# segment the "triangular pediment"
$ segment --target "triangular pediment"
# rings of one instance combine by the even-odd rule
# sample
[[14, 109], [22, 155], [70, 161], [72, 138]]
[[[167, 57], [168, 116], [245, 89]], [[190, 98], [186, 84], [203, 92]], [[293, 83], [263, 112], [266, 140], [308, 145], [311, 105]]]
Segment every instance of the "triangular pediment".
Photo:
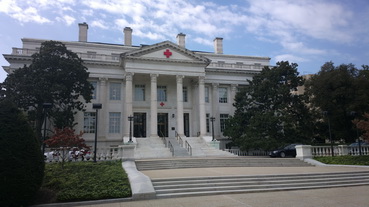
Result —
[[184, 48], [177, 45], [169, 41], [165, 41], [153, 45], [143, 46], [136, 50], [125, 53], [122, 54], [122, 58], [126, 60], [133, 59], [140, 60], [157, 61], [176, 62], [199, 63], [207, 64], [211, 61], [204, 57]]

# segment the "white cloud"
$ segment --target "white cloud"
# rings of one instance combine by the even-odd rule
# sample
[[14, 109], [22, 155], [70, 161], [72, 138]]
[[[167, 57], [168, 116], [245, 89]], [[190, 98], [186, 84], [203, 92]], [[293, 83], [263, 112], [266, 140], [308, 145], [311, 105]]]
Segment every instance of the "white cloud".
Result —
[[98, 27], [102, 29], [108, 29], [109, 27], [108, 28], [107, 23], [101, 20], [94, 20], [91, 24], [91, 26], [96, 27]]
[[67, 15], [65, 15], [61, 17], [56, 17], [56, 20], [60, 22], [64, 22], [65, 23], [69, 26], [73, 24], [74, 24], [76, 19], [74, 17]]
[[283, 55], [278, 55], [274, 58], [276, 62], [283, 61], [290, 61], [288, 62], [293, 63], [304, 62], [309, 61], [308, 59], [296, 56], [292, 54], [281, 54]]
[[212, 40], [199, 37], [197, 37], [193, 40], [196, 42], [203, 45], [213, 46], [213, 42]]
[[38, 12], [36, 8], [32, 7], [28, 7], [28, 8], [19, 12], [15, 12], [9, 15], [12, 17], [23, 23], [32, 22], [40, 23], [40, 24], [52, 22], [50, 20], [46, 18], [41, 16]]

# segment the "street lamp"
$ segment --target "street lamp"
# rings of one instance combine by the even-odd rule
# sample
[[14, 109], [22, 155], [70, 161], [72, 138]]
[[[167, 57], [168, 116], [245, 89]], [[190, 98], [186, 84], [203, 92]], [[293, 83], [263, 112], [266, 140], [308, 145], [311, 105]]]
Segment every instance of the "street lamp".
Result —
[[327, 117], [329, 130], [329, 134], [331, 146], [331, 149], [332, 157], [334, 156], [333, 147], [333, 143], [331, 133], [330, 121], [329, 116], [329, 112], [327, 111], [323, 111], [323, 115]]
[[53, 108], [52, 107], [52, 103], [43, 103], [42, 106], [44, 110], [44, 128], [42, 146], [42, 154], [46, 153], [45, 152], [45, 142], [44, 144], [46, 137], [46, 125], [47, 113], [47, 109]]
[[210, 121], [212, 122], [212, 141], [214, 141], [215, 140], [214, 135], [214, 125], [215, 117], [210, 117]]
[[[359, 152], [360, 157], [362, 155], [361, 146], [361, 141], [359, 136], [357, 124], [355, 124], [357, 137], [358, 140]], [[351, 117], [352, 115], [355, 119], [357, 114], [355, 111], [351, 111], [350, 113]]]
[[134, 118], [131, 114], [128, 118], [129, 123], [130, 121], [130, 126], [129, 131], [130, 129], [129, 134], [129, 141], [127, 142], [132, 143], [133, 142], [132, 139], [132, 122], [134, 119]]
[[96, 110], [96, 114], [95, 127], [95, 133], [94, 148], [94, 162], [96, 162], [96, 158], [97, 146], [97, 141], [98, 125], [98, 109], [101, 109], [102, 108], [102, 104], [98, 103], [94, 103], [92, 108]]

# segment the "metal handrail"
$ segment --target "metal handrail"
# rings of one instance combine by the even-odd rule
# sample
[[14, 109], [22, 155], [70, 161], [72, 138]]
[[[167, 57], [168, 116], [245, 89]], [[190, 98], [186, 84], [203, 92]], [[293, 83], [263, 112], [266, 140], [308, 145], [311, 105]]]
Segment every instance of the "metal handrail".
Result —
[[181, 147], [183, 147], [183, 140], [179, 134], [178, 135], [177, 131], [175, 131], [176, 137], [178, 142]]
[[174, 148], [170, 141], [168, 141], [168, 146], [170, 150], [170, 151], [172, 154], [173, 157], [174, 155]]
[[162, 139], [165, 145], [165, 147], [169, 148], [171, 153], [172, 153], [172, 156], [174, 156], [174, 148], [171, 142], [169, 141], [167, 141], [166, 137], [164, 135], [161, 131], [159, 131], [159, 135]]
[[187, 140], [185, 142], [185, 147], [189, 153], [190, 155], [191, 157], [192, 155], [192, 148], [190, 144], [189, 144]]

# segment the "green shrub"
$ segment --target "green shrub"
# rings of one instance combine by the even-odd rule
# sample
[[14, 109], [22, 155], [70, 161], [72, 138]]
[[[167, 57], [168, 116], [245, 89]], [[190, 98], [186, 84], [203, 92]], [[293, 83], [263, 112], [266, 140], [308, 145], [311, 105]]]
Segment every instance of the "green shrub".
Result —
[[27, 122], [21, 111], [9, 102], [4, 100], [0, 102], [0, 162], [1, 166], [0, 175], [0, 206], [25, 206], [32, 200], [35, 194], [41, 186], [44, 173], [44, 162], [43, 157], [39, 143], [32, 129]]
[[43, 185], [43, 188], [51, 190], [56, 194], [56, 201], [59, 202], [78, 201], [103, 199], [118, 198], [131, 197], [131, 192], [129, 182], [127, 176], [122, 167], [120, 161], [108, 161], [104, 162], [99, 162], [95, 163], [91, 162], [77, 162], [65, 163], [63, 169], [59, 163], [47, 164], [45, 168], [45, 177]]
[[316, 160], [326, 164], [330, 164], [349, 165], [369, 165], [369, 156], [336, 156], [332, 157], [315, 157]]

